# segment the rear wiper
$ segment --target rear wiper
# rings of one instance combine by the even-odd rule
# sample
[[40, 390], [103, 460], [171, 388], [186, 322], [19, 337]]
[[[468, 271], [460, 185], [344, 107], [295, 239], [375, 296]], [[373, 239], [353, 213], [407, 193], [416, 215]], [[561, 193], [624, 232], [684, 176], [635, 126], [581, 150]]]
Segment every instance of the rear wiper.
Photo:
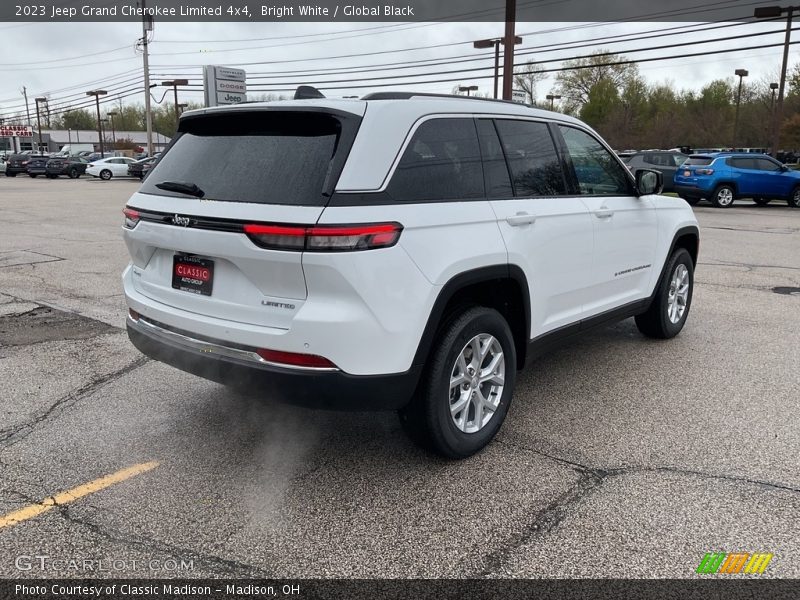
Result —
[[205, 195], [205, 192], [194, 183], [167, 181], [155, 184], [157, 188], [169, 191], [173, 191], [201, 198]]

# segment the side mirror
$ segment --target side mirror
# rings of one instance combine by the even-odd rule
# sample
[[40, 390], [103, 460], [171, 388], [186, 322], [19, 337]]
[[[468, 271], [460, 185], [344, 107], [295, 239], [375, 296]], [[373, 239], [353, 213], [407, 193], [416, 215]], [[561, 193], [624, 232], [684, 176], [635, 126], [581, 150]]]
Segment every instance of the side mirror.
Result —
[[649, 169], [637, 169], [635, 173], [635, 178], [638, 195], [643, 196], [641, 195], [659, 194], [663, 189], [663, 176], [661, 172]]
[[781, 164], [780, 166], [780, 170], [783, 172], [789, 171], [790, 169], [785, 164]]

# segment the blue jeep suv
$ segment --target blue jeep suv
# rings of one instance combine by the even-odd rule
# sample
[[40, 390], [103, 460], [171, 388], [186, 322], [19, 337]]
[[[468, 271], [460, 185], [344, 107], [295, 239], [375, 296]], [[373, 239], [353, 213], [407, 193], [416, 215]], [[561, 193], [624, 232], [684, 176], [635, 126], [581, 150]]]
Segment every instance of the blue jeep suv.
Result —
[[786, 200], [790, 206], [800, 208], [800, 172], [791, 170], [768, 155], [743, 153], [729, 153], [722, 152], [691, 155], [678, 169], [674, 178], [675, 192], [690, 204], [695, 204], [701, 199], [706, 198], [717, 207], [726, 208], [731, 206], [736, 198], [752, 198], [758, 205], [765, 205], [773, 199]]

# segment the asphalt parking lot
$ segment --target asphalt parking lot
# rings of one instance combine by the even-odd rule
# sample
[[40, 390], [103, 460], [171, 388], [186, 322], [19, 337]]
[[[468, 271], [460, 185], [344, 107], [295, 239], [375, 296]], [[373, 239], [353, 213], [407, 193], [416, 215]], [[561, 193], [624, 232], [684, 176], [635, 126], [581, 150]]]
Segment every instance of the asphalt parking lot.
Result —
[[[630, 320], [604, 329], [537, 362], [520, 377], [515, 400], [500, 436], [482, 454], [462, 462], [446, 462], [419, 451], [405, 438], [394, 415], [314, 412], [235, 394], [220, 386], [145, 359], [126, 340], [120, 274], [129, 259], [120, 235], [121, 209], [139, 182], [50, 179], [0, 178], [0, 515], [26, 514], [26, 519], [0, 527], [0, 577], [95, 576], [388, 577], [692, 577], [705, 552], [769, 552], [775, 555], [763, 577], [800, 578], [796, 517], [800, 514], [800, 295], [777, 294], [773, 288], [800, 287], [800, 211], [778, 202], [762, 209], [744, 201], [727, 210], [695, 206], [703, 231], [694, 300], [687, 327], [677, 339], [662, 343], [643, 338]], [[62, 560], [102, 560], [121, 568], [95, 573], [18, 560], [34, 554]], [[112, 483], [101, 478], [131, 467], [139, 470]]]

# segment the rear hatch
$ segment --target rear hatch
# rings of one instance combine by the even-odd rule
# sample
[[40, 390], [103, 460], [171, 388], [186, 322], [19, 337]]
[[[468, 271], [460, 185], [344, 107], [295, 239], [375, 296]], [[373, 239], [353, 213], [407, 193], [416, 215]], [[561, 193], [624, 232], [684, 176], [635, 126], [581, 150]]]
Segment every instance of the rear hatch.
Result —
[[174, 144], [158, 159], [141, 188], [128, 202], [129, 218], [136, 211], [134, 218], [126, 220], [125, 237], [133, 262], [133, 285], [138, 292], [160, 303], [202, 315], [249, 324], [288, 329], [307, 295], [301, 252], [268, 249], [253, 242], [244, 232], [245, 225], [312, 225], [317, 222], [335, 186], [360, 122], [360, 115], [325, 109], [270, 109], [241, 107], [224, 111], [211, 111], [183, 117]]
[[705, 177], [713, 174], [713, 169], [711, 166], [715, 159], [715, 156], [697, 155], [692, 155], [679, 166], [676, 173], [676, 180], [680, 179], [684, 183], [692, 184], [697, 182], [699, 177]]

